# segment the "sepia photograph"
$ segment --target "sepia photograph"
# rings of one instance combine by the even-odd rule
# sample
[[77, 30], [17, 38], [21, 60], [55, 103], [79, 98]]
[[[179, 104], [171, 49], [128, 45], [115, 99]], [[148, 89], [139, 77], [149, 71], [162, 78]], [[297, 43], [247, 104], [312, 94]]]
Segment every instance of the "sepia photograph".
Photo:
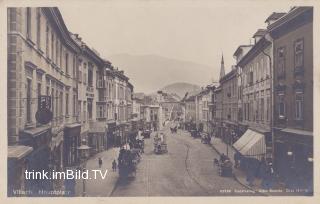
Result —
[[314, 138], [314, 61], [314, 12], [318, 12], [312, 4], [298, 4], [288, 1], [268, 3], [264, 1], [173, 1], [70, 1], [74, 3], [5, 5], [6, 25], [1, 25], [6, 31], [6, 49], [2, 52], [7, 58], [3, 72], [6, 85], [6, 122], [6, 144], [4, 148], [6, 175], [6, 197], [239, 197], [291, 196], [314, 197]]

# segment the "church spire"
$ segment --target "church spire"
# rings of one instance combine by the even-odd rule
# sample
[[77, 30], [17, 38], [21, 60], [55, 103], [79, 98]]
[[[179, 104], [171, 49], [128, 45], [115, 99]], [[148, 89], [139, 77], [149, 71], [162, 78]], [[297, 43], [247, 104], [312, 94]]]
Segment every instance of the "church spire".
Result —
[[220, 73], [220, 80], [223, 76], [224, 78], [225, 72], [224, 67], [224, 63], [223, 52], [222, 54], [221, 64]]

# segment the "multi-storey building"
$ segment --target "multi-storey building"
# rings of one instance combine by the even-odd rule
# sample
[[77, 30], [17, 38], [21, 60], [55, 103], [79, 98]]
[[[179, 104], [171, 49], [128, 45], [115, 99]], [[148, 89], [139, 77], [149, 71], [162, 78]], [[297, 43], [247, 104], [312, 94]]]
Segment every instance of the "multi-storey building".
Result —
[[81, 52], [78, 58], [78, 62], [79, 66], [78, 71], [78, 95], [79, 117], [82, 124], [81, 133], [81, 138], [86, 140], [91, 148], [91, 153], [95, 153], [104, 150], [106, 141], [105, 135], [106, 133], [106, 118], [105, 116], [107, 111], [106, 108], [107, 99], [106, 86], [106, 62], [100, 56], [98, 52], [93, 49], [89, 48], [89, 46], [82, 41], [78, 34], [72, 34], [73, 38], [81, 47]]
[[[249, 129], [241, 136], [235, 147], [242, 155], [258, 159], [267, 158], [271, 158], [272, 148], [271, 125], [271, 96], [272, 90], [271, 77], [272, 79], [271, 70], [271, 61], [273, 53], [272, 47], [272, 43], [265, 37], [266, 33], [265, 29], [260, 29], [253, 35], [255, 43], [249, 51], [238, 60], [237, 68], [241, 69], [242, 113], [242, 121], [240, 122], [241, 126], [245, 126]], [[250, 140], [254, 141], [247, 145], [238, 145], [245, 140]]]
[[[77, 119], [77, 109], [75, 102], [78, 87], [76, 82], [77, 58], [80, 48], [73, 40], [70, 36], [59, 11], [57, 8], [31, 8], [8, 8], [8, 121], [9, 163], [8, 176], [9, 192], [11, 188], [35, 190], [40, 189], [50, 189], [55, 188], [56, 183], [44, 180], [31, 180], [27, 181], [21, 178], [23, 169], [31, 169], [36, 171], [53, 169], [60, 170], [63, 168], [63, 155], [66, 155], [67, 159], [74, 161], [77, 155], [76, 153], [71, 156], [67, 150], [65, 153], [63, 142], [66, 137], [71, 138], [73, 147], [76, 147], [79, 143], [80, 124]], [[53, 116], [52, 121], [46, 124], [42, 124], [40, 119], [44, 108], [49, 109]], [[42, 118], [50, 118], [50, 114]]]
[[[312, 186], [313, 168], [313, 7], [294, 7], [284, 16], [268, 26], [268, 29], [273, 40], [274, 60], [273, 62], [274, 66], [274, 100], [273, 102], [274, 110], [273, 114], [274, 118], [274, 160], [275, 168], [278, 173], [286, 181], [287, 187], [297, 186], [301, 187]], [[294, 184], [288, 181], [296, 181]]]
[[[242, 125], [243, 119], [243, 102], [242, 98], [243, 92], [243, 84], [242, 71], [241, 67], [236, 66], [237, 72], [237, 95], [238, 103], [238, 131], [236, 137], [237, 137], [234, 141], [240, 136], [244, 134], [247, 129], [247, 125], [243, 124]], [[233, 56], [236, 60], [237, 65], [239, 62], [246, 54], [252, 47], [254, 45], [240, 45], [236, 50]]]
[[107, 145], [108, 135], [115, 135], [115, 120], [127, 121], [132, 111], [131, 93], [133, 92], [133, 86], [124, 74], [113, 68], [110, 62], [102, 59], [96, 51], [85, 44], [78, 35], [69, 32], [58, 9], [54, 7], [48, 8], [42, 7], [40, 8], [8, 8], [8, 141], [9, 145], [8, 152], [8, 196], [12, 193], [11, 189], [32, 190], [36, 193], [38, 189], [47, 190], [56, 189], [62, 186], [62, 181], [38, 180], [26, 180], [22, 177], [25, 169], [40, 171], [47, 171], [52, 170], [61, 171], [64, 167], [76, 165], [79, 161], [78, 148], [83, 138], [91, 148], [93, 153], [103, 150]]
[[196, 116], [196, 111], [195, 98], [196, 96], [194, 95], [192, 95], [190, 96], [184, 100], [185, 106], [185, 122], [188, 123], [195, 122]]
[[223, 137], [222, 114], [223, 99], [221, 86], [219, 85], [213, 92], [213, 106], [212, 110], [213, 118], [212, 117], [213, 123], [213, 129], [214, 127], [213, 135], [216, 137], [222, 138]]

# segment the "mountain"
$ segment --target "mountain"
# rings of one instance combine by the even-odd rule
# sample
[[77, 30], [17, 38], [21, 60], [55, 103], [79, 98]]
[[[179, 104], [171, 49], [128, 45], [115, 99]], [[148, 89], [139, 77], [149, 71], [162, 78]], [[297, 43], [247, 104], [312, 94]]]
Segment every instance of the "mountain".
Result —
[[181, 100], [185, 95], [187, 91], [189, 95], [200, 90], [201, 89], [200, 86], [188, 83], [183, 82], [180, 82], [176, 83], [170, 84], [161, 89], [163, 92], [167, 93], [174, 94], [178, 95]]
[[134, 87], [134, 92], [143, 92], [147, 94], [158, 91], [159, 87], [163, 87], [167, 84], [170, 84], [178, 82], [186, 82], [192, 84], [196, 84], [202, 86], [210, 83], [212, 78], [219, 78], [213, 75], [213, 67], [211, 67], [193, 62], [175, 59], [154, 55], [142, 55], [120, 54], [115, 55], [109, 56], [108, 60], [112, 62], [113, 66], [125, 71], [125, 75], [129, 77], [131, 82]]

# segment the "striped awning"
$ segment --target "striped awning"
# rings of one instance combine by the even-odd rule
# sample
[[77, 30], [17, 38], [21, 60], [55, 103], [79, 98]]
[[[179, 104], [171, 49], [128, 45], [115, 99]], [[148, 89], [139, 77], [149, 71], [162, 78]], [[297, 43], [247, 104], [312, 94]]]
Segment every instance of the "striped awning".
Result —
[[255, 131], [248, 129], [240, 138], [240, 139], [236, 141], [233, 145], [234, 148], [238, 151], [244, 156], [253, 158], [260, 159], [265, 156], [266, 152], [266, 148], [265, 139], [264, 135]]

